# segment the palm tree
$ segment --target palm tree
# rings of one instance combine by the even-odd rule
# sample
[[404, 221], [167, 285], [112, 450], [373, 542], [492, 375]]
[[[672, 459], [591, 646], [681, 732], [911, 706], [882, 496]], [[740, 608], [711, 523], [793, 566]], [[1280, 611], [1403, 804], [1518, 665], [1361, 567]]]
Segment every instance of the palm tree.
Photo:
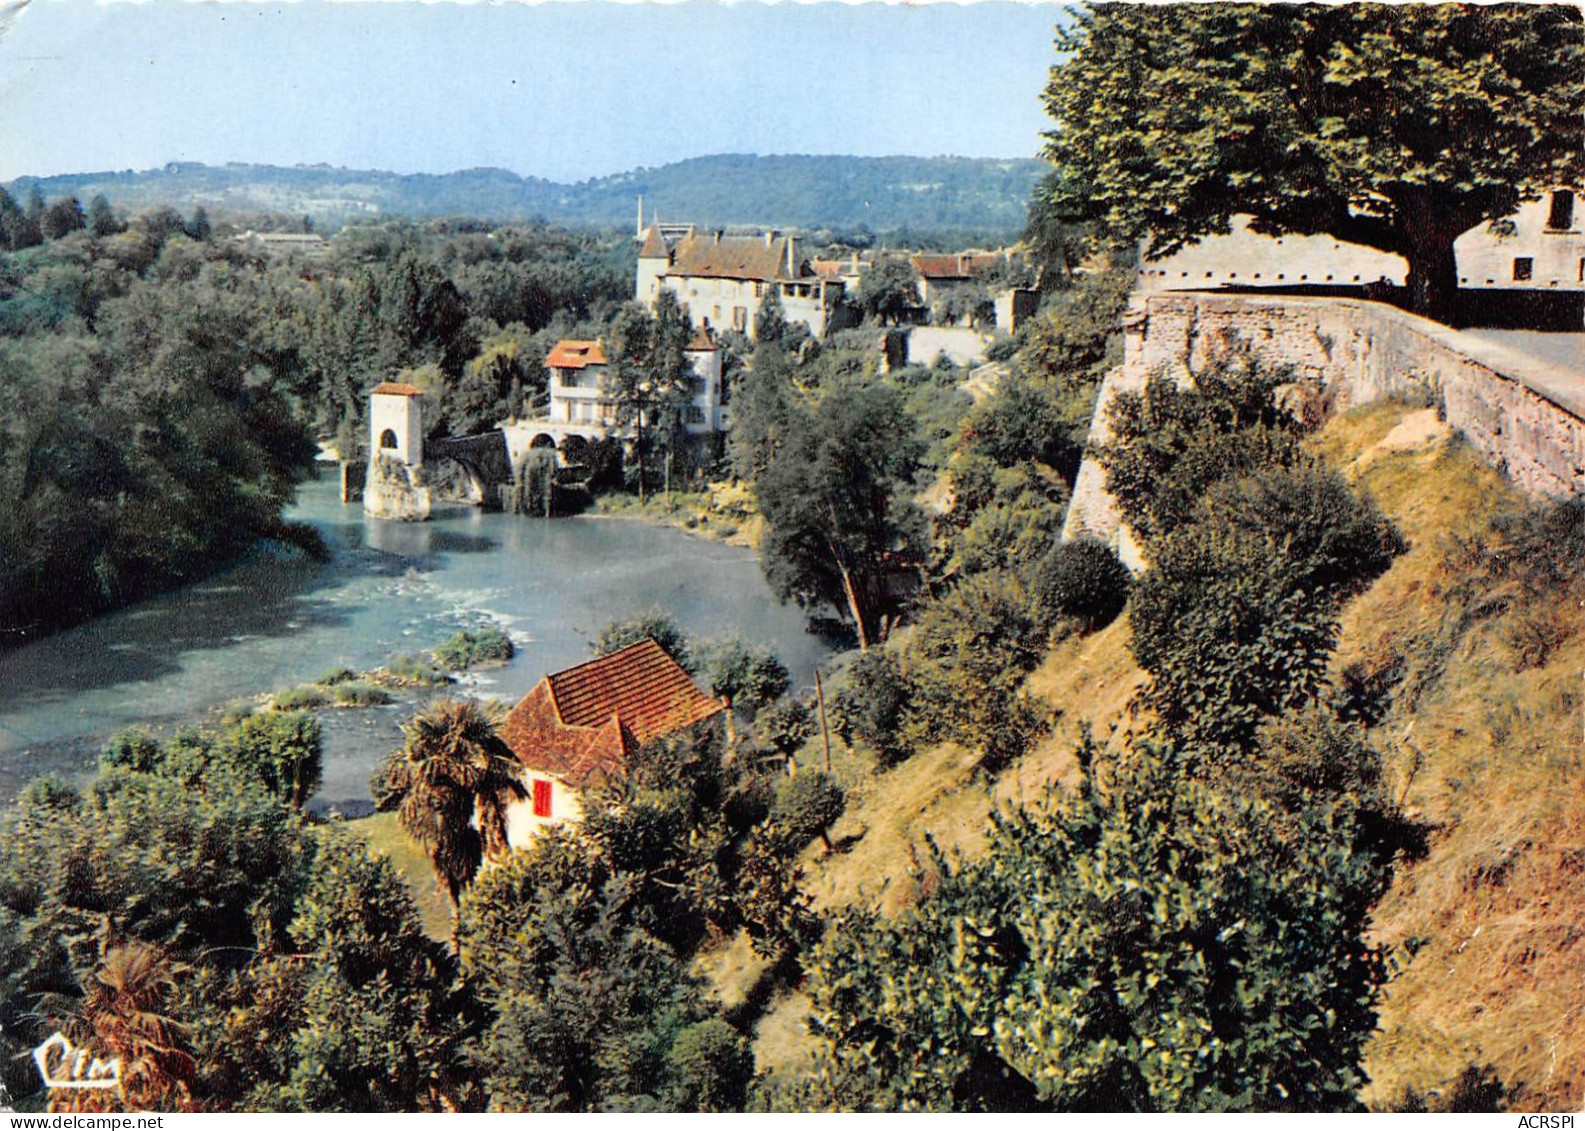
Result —
[[[105, 950], [98, 970], [86, 987], [80, 1011], [81, 1042], [97, 1057], [121, 1059], [120, 1100], [129, 1110], [192, 1110], [190, 1086], [197, 1073], [197, 1061], [186, 1048], [186, 1028], [163, 1012], [177, 991], [177, 970], [161, 950], [142, 941]], [[102, 1105], [113, 1101], [109, 1091], [77, 1090], [52, 1095], [52, 1111], [100, 1110]]]
[[432, 704], [403, 727], [407, 742], [386, 764], [379, 790], [381, 810], [396, 809], [401, 827], [423, 847], [452, 902], [454, 925], [462, 891], [473, 879], [484, 859], [507, 852], [505, 810], [511, 799], [527, 796], [519, 775], [521, 764], [497, 733], [500, 707], [475, 701], [444, 698]]

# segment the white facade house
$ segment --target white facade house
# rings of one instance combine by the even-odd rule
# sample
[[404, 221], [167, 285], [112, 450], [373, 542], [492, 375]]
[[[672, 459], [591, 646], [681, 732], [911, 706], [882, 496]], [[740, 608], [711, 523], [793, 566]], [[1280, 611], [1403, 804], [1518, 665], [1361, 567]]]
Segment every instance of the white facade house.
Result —
[[[1207, 237], [1171, 255], [1139, 264], [1139, 288], [1148, 292], [1218, 288], [1358, 287], [1379, 282], [1404, 285], [1408, 266], [1402, 257], [1324, 235], [1264, 236], [1250, 230], [1248, 217], [1236, 217], [1227, 235]], [[1575, 190], [1560, 187], [1520, 206], [1515, 214], [1497, 225], [1480, 225], [1459, 236], [1454, 246], [1461, 291], [1585, 293], [1585, 204]]]
[[660, 227], [652, 226], [645, 234], [639, 251], [635, 288], [635, 301], [652, 306], [663, 288], [671, 290], [694, 323], [715, 330], [733, 330], [753, 337], [755, 316], [767, 293], [778, 294], [786, 321], [804, 323], [815, 336], [824, 334], [845, 291], [841, 279], [818, 276], [801, 253], [796, 239], [770, 231], [758, 236], [727, 236], [723, 232], [699, 233], [691, 230], [682, 238], [670, 241]]
[[[549, 404], [545, 417], [501, 425], [507, 441], [509, 458], [515, 464], [530, 447], [553, 447], [561, 451], [570, 437], [589, 444], [618, 434], [618, 403], [609, 385], [609, 364], [602, 341], [565, 338], [547, 354]], [[692, 395], [684, 411], [684, 426], [688, 434], [702, 436], [726, 431], [730, 428], [721, 351], [711, 335], [701, 329], [684, 353], [694, 372]]]

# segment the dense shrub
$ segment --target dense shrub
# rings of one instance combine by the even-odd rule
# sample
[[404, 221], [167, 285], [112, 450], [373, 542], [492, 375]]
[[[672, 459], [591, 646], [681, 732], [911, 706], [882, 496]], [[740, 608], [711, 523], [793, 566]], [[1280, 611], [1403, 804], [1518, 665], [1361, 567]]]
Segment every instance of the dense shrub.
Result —
[[821, 837], [829, 852], [831, 845], [827, 830], [844, 812], [846, 804], [845, 793], [835, 779], [823, 772], [812, 770], [801, 770], [792, 776], [784, 779], [777, 789], [771, 820], [783, 841], [791, 850], [796, 850], [817, 836]]
[[1210, 489], [1195, 515], [1215, 525], [1260, 536], [1287, 562], [1294, 587], [1334, 600], [1348, 595], [1383, 572], [1407, 546], [1370, 497], [1356, 493], [1338, 473], [1306, 462], [1220, 482]]
[[[819, 1062], [800, 1107], [849, 1110], [1132, 1111], [1336, 1110], [1356, 1107], [1364, 1049], [1374, 1030], [1382, 964], [1366, 938], [1370, 906], [1384, 888], [1384, 869], [1354, 852], [1355, 831], [1345, 815], [1310, 811], [1292, 835], [1278, 829], [1267, 803], [1215, 790], [1185, 776], [1170, 749], [1141, 744], [1100, 774], [1087, 771], [1080, 789], [1062, 790], [993, 819], [987, 849], [971, 861], [934, 860], [940, 879], [931, 896], [894, 918], [859, 908], [836, 915], [807, 965]], [[1080, 752], [1080, 765], [1093, 766], [1092, 749]]]
[[848, 668], [845, 681], [833, 695], [830, 708], [832, 727], [845, 742], [852, 745], [856, 739], [872, 749], [883, 764], [895, 764], [913, 753], [913, 745], [904, 732], [908, 705], [911, 699], [910, 684], [895, 655], [884, 650], [872, 649], [860, 654]]
[[1338, 627], [1330, 604], [1295, 587], [1292, 570], [1263, 537], [1198, 524], [1178, 530], [1158, 544], [1151, 568], [1136, 579], [1131, 600], [1132, 652], [1153, 679], [1148, 696], [1171, 733], [1193, 746], [1247, 745], [1262, 719], [1308, 703], [1322, 685]]
[[1107, 487], [1127, 523], [1150, 546], [1189, 519], [1207, 489], [1226, 478], [1299, 461], [1303, 423], [1279, 405], [1275, 394], [1287, 375], [1263, 368], [1247, 354], [1229, 356], [1194, 375], [1192, 386], [1181, 387], [1165, 374], [1150, 379], [1142, 393], [1120, 392], [1109, 408], [1113, 439], [1097, 448], [1095, 455], [1105, 470]]
[[500, 630], [491, 628], [474, 633], [465, 630], [460, 632], [434, 650], [433, 655], [437, 665], [452, 670], [464, 670], [480, 664], [510, 661], [516, 650], [509, 636]]
[[1035, 619], [1048, 632], [1062, 620], [1073, 620], [1090, 630], [1106, 625], [1120, 613], [1127, 601], [1131, 578], [1129, 572], [1107, 546], [1093, 538], [1081, 538], [1054, 546], [1035, 567], [1030, 587]]
[[1039, 713], [1021, 692], [1024, 679], [1044, 655], [1042, 635], [1030, 612], [1027, 596], [1015, 578], [1004, 574], [975, 576], [956, 586], [950, 593], [921, 607], [906, 653], [913, 696], [912, 721], [923, 737], [956, 741], [979, 752], [987, 768], [998, 768], [1024, 752], [1040, 727]]
[[710, 643], [701, 648], [702, 672], [712, 694], [726, 699], [734, 710], [752, 721], [758, 711], [787, 692], [790, 681], [789, 673], [777, 656], [768, 650], [751, 646], [736, 637]]

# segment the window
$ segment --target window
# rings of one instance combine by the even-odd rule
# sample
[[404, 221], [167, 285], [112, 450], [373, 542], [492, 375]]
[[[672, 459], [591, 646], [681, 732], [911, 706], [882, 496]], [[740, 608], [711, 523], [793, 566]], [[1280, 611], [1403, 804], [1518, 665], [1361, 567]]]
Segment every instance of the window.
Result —
[[705, 420], [703, 409], [697, 405], [689, 405], [686, 409], [685, 416], [686, 422], [690, 424], [703, 424]]
[[1547, 228], [1551, 230], [1567, 230], [1573, 227], [1575, 196], [1572, 190], [1559, 190], [1552, 193]]
[[747, 324], [747, 310], [745, 307], [735, 306], [732, 311], [732, 324], [734, 329], [740, 332], [746, 330]]
[[396, 434], [393, 429], [385, 429], [380, 436], [379, 445], [381, 449], [395, 449], [399, 446]]
[[1527, 281], [1533, 278], [1533, 257], [1515, 257], [1513, 264], [1513, 280], [1518, 281]]
[[552, 809], [552, 783], [547, 780], [535, 779], [532, 784], [533, 812], [535, 817], [550, 817]]

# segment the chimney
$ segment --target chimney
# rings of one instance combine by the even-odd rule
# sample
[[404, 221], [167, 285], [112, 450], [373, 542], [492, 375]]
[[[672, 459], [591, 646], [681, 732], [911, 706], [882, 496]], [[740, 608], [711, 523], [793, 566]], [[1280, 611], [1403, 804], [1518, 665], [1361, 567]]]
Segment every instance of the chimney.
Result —
[[721, 229], [716, 229], [713, 234], [715, 244], [719, 245], [725, 232]]
[[765, 246], [770, 249], [774, 243], [775, 234], [773, 230], [767, 230], [764, 234]]
[[639, 194], [637, 202], [637, 225], [635, 238], [640, 241], [644, 239], [643, 211], [643, 197]]
[[786, 272], [789, 277], [796, 277], [797, 272], [795, 260], [796, 255], [794, 238], [789, 236], [786, 240]]

